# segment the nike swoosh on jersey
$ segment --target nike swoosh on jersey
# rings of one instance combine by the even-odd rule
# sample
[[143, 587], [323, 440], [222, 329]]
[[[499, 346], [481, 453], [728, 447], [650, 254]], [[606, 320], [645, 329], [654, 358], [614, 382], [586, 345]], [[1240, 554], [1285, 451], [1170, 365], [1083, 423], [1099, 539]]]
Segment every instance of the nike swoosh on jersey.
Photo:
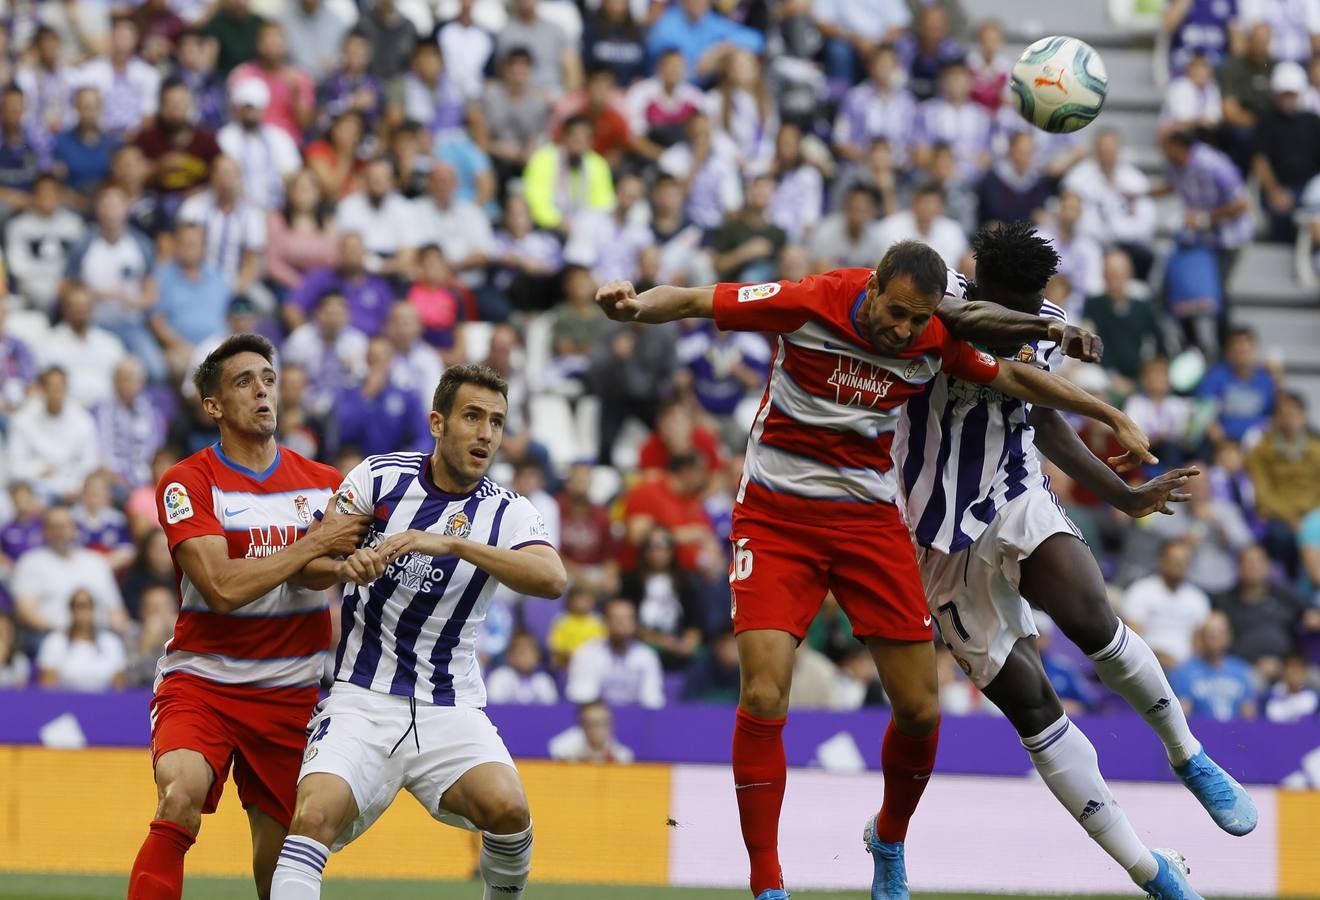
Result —
[[235, 510], [230, 510], [227, 506], [224, 510], [224, 515], [227, 517], [235, 517], [249, 510], [251, 507], [246, 507]]

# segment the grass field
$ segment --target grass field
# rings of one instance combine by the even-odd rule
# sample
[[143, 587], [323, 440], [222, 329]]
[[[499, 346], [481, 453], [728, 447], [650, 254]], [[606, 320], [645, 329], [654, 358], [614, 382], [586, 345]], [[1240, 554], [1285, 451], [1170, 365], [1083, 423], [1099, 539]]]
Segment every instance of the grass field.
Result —
[[[124, 896], [126, 883], [121, 877], [54, 876], [0, 874], [0, 899], [13, 900], [118, 900]], [[362, 900], [372, 898], [391, 900], [477, 900], [482, 893], [478, 882], [350, 881], [328, 881], [323, 894], [324, 900]], [[750, 900], [747, 891], [644, 887], [549, 885], [534, 885], [528, 892], [528, 900]], [[254, 894], [249, 882], [236, 879], [189, 879], [183, 900], [252, 900]], [[864, 892], [806, 892], [793, 893], [794, 900], [868, 900]], [[1039, 898], [1012, 895], [916, 894], [920, 900], [971, 900], [993, 897], [997, 900], [1035, 900]], [[1069, 894], [1071, 900], [1111, 900], [1097, 895]]]

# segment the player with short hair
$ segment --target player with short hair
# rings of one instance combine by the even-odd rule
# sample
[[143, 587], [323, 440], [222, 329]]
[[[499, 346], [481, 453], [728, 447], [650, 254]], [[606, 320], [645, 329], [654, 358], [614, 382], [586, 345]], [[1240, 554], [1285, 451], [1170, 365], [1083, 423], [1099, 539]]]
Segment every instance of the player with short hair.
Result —
[[159, 801], [149, 832], [134, 862], [128, 889], [129, 900], [176, 900], [181, 896], [185, 855], [199, 831], [202, 814], [215, 811], [231, 764], [240, 800], [248, 813], [253, 843], [253, 869], [259, 897], [268, 897], [272, 872], [289, 823], [306, 724], [315, 706], [332, 627], [325, 595], [297, 580], [311, 561], [354, 550], [366, 530], [368, 519], [334, 513], [311, 534], [304, 537], [315, 512], [323, 508], [342, 477], [333, 468], [306, 459], [276, 442], [277, 378], [272, 344], [257, 334], [239, 334], [229, 338], [207, 356], [193, 377], [203, 408], [220, 429], [220, 441], [167, 469], [157, 487], [158, 514], [173, 556], [180, 606], [175, 632], [159, 664], [151, 706], [152, 758]]
[[[1242, 788], [1207, 757], [1191, 733], [1182, 710], [1150, 648], [1111, 611], [1099, 566], [1043, 477], [1034, 442], [1067, 473], [1131, 517], [1169, 511], [1167, 503], [1189, 499], [1180, 488], [1199, 472], [1194, 468], [1176, 469], [1133, 488], [1094, 456], [1059, 414], [942, 374], [906, 406], [894, 447], [909, 526], [917, 543], [922, 577], [932, 615], [939, 619], [942, 638], [972, 680], [1010, 719], [1047, 786], [1097, 843], [1152, 897], [1194, 899], [1182, 857], [1171, 851], [1150, 851], [1140, 840], [1103, 780], [1093, 745], [1068, 718], [1041, 664], [1030, 605], [1040, 607], [1091, 657], [1103, 681], [1142, 714], [1162, 738], [1175, 770], [1224, 830], [1240, 836], [1255, 828], [1256, 810]], [[950, 292], [955, 298], [997, 302], [1018, 311], [1066, 321], [1065, 312], [1041, 297], [1058, 264], [1058, 254], [1030, 225], [1018, 223], [982, 230], [972, 239], [978, 267], [974, 285], [952, 272]], [[1058, 360], [1057, 346], [1046, 341], [993, 348], [996, 354], [1049, 370]]]
[[485, 711], [486, 694], [475, 652], [475, 639], [498, 582], [521, 594], [553, 598], [564, 593], [567, 575], [539, 514], [527, 498], [498, 486], [485, 476], [500, 447], [508, 406], [506, 382], [486, 366], [458, 365], [446, 369], [434, 394], [429, 426], [436, 443], [432, 453], [401, 452], [368, 457], [343, 480], [338, 501], [342, 511], [373, 517], [365, 545], [329, 573], [324, 583], [352, 581], [344, 597], [333, 689], [310, 723], [295, 812], [274, 879], [273, 900], [307, 900], [319, 897], [327, 857], [366, 831], [389, 806], [401, 788], [409, 790], [437, 821], [483, 832], [480, 866], [487, 898], [521, 899], [530, 869], [532, 830], [526, 797], [513, 761]]
[[[940, 714], [932, 629], [910, 536], [895, 503], [898, 485], [889, 451], [901, 406], [942, 370], [1030, 401], [1060, 406], [1113, 424], [1132, 456], [1150, 460], [1145, 437], [1125, 415], [1057, 377], [1012, 361], [1000, 361], [955, 338], [936, 313], [947, 286], [947, 269], [934, 249], [915, 241], [901, 241], [889, 250], [875, 269], [841, 269], [795, 282], [689, 288], [660, 286], [638, 294], [628, 281], [602, 285], [596, 299], [613, 319], [656, 324], [690, 317], [713, 318], [720, 329], [779, 333], [771, 375], [752, 428], [730, 536], [734, 551], [730, 579], [741, 672], [741, 688], [733, 741], [733, 770], [743, 835], [751, 863], [750, 889], [761, 900], [787, 898], [778, 859], [778, 822], [787, 775], [782, 737], [795, 651], [828, 590], [834, 594], [873, 657], [893, 711], [880, 754], [886, 787], [880, 814], [868, 820], [864, 839], [876, 865], [871, 897], [898, 900], [908, 897], [903, 844], [908, 824], [933, 769]], [[1001, 340], [1078, 339], [1054, 320], [1006, 313], [997, 319], [980, 317]], [[954, 309], [959, 328], [976, 325], [977, 317]]]

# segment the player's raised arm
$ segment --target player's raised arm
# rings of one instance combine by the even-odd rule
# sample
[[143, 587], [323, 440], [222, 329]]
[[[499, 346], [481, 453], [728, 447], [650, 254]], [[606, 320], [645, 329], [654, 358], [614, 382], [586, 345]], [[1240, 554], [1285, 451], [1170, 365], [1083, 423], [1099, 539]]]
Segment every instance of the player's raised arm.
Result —
[[1031, 424], [1035, 433], [1034, 443], [1038, 450], [1072, 479], [1085, 487], [1108, 504], [1136, 519], [1154, 512], [1173, 514], [1168, 504], [1186, 502], [1190, 496], [1182, 489], [1189, 479], [1200, 474], [1199, 468], [1191, 467], [1173, 469], [1137, 486], [1130, 485], [1103, 461], [1097, 458], [1057, 410], [1036, 406], [1031, 412]]
[[1099, 362], [1103, 353], [1103, 344], [1099, 336], [1083, 328], [1062, 322], [1055, 318], [1015, 311], [997, 303], [982, 301], [962, 301], [946, 297], [941, 303], [936, 313], [956, 339], [995, 347], [1016, 346], [1048, 340], [1059, 345], [1065, 355], [1089, 362]]
[[210, 533], [185, 540], [176, 546], [176, 559], [191, 583], [196, 586], [212, 612], [229, 613], [259, 599], [281, 584], [299, 575], [310, 562], [321, 557], [352, 553], [366, 533], [371, 518], [364, 516], [349, 516], [333, 511], [328, 513], [318, 529], [278, 552], [257, 559], [230, 559], [226, 537]]
[[714, 287], [687, 288], [668, 285], [659, 285], [638, 294], [630, 281], [616, 280], [603, 285], [597, 290], [596, 301], [609, 318], [616, 321], [658, 324], [689, 318], [714, 318]]
[[1159, 461], [1149, 452], [1149, 439], [1127, 415], [1064, 379], [1028, 365], [1011, 360], [1000, 360], [998, 372], [989, 384], [996, 390], [1030, 403], [1087, 416], [1111, 427], [1127, 454], [1109, 461], [1122, 471], [1139, 463], [1154, 463]]

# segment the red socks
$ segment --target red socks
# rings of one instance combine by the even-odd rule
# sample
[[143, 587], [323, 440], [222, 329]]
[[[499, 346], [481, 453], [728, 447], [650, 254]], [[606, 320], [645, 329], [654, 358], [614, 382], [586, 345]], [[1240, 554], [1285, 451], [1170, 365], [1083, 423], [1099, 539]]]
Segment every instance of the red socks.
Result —
[[778, 855], [778, 830], [787, 772], [782, 735], [785, 719], [768, 720], [758, 718], [738, 708], [732, 746], [732, 765], [742, 833], [751, 864], [750, 888], [754, 896], [767, 889], [784, 887]]
[[195, 837], [183, 826], [163, 819], [155, 819], [150, 824], [149, 833], [135, 860], [129, 881], [128, 900], [180, 900], [182, 894], [185, 854], [195, 841]]
[[939, 731], [938, 727], [928, 736], [916, 737], [905, 734], [898, 730], [891, 720], [884, 737], [882, 747], [882, 770], [884, 778], [884, 791], [882, 805], [877, 821], [876, 833], [880, 840], [889, 843], [905, 841], [909, 822], [927, 785], [934, 767]]

